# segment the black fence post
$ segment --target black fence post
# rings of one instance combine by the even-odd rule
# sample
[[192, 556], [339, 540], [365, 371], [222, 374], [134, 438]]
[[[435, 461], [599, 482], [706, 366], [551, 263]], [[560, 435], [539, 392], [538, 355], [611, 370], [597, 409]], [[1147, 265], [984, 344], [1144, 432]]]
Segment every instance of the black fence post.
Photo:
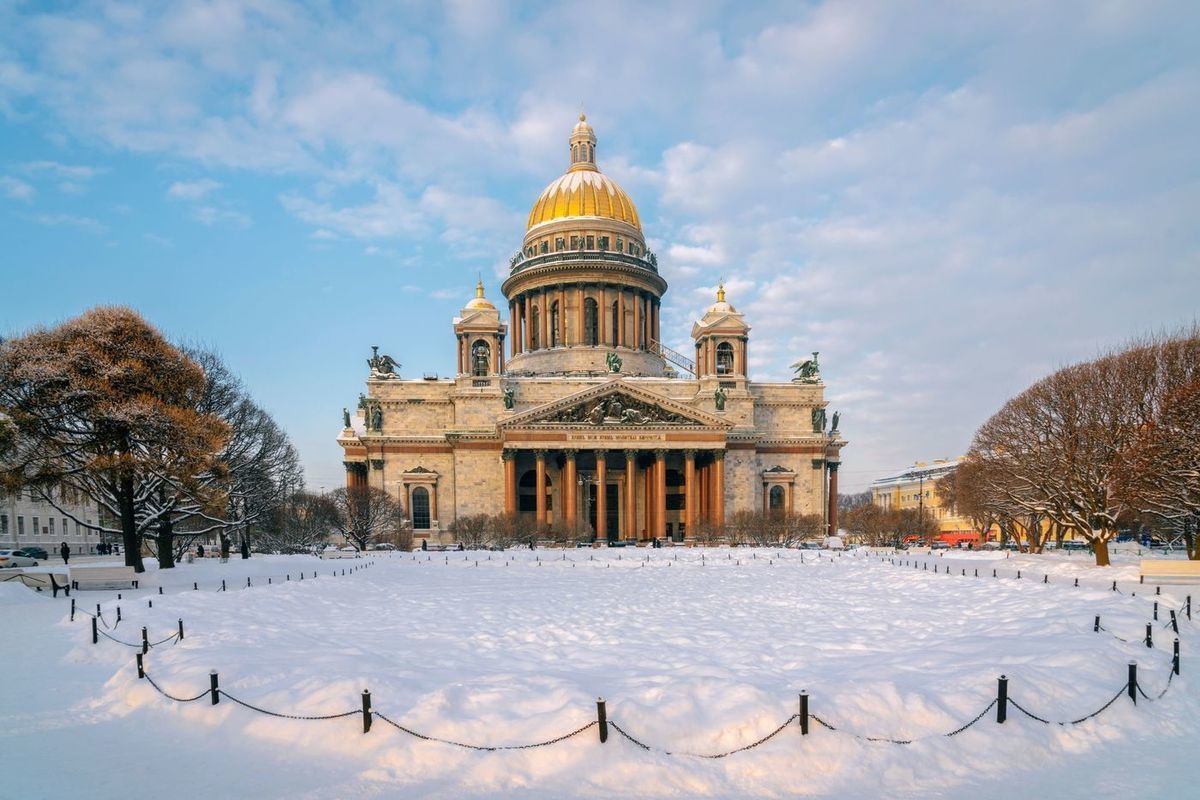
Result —
[[142, 626], [142, 654], [148, 653], [149, 648], [148, 635], [147, 628]]
[[211, 704], [216, 706], [219, 702], [219, 683], [217, 671], [213, 670], [210, 673], [210, 682]]
[[163, 588], [164, 587], [160, 586], [158, 588], [158, 594], [161, 595], [163, 594]]
[[73, 597], [71, 600], [70, 621], [73, 622], [76, 610], [76, 601]]
[[1048, 574], [1044, 574], [1044, 578], [1043, 582], [1044, 584], [1048, 584]]
[[1078, 588], [1079, 585], [1078, 580], [1080, 580], [1076, 577], [1074, 580], [1074, 587], [1077, 588]]
[[993, 569], [993, 578], [995, 578], [997, 577], [997, 573], [996, 569]]
[[799, 696], [799, 716], [801, 735], [808, 735], [809, 731], [809, 711], [808, 707], [809, 701], [809, 695], [805, 692], [801, 692]]
[[362, 712], [363, 734], [369, 733], [372, 724], [371, 699], [369, 690], [363, 690], [362, 695]]
[[1174, 674], [1178, 675], [1180, 671], [1180, 642], [1178, 638], [1174, 639], [1173, 652], [1172, 667]]
[[608, 727], [605, 701], [602, 697], [597, 699], [597, 707], [599, 734], [599, 739], [602, 744], [606, 742], [608, 738]]
[[97, 618], [92, 617], [91, 621], [92, 633], [92, 640], [93, 644], [98, 644], [98, 635]]
[[195, 581], [193, 584], [193, 590], [196, 591], [198, 590], [198, 585]]
[[136, 662], [136, 666], [139, 679], [143, 679], [145, 676], [144, 672], [143, 653], [135, 653]]
[[121, 622], [122, 621], [122, 617], [121, 610], [120, 606], [116, 607], [117, 616], [116, 614], [116, 619], [117, 623]]
[[1158, 622], [1158, 605], [1159, 607], [1158, 601], [1153, 601], [1153, 620]]
[[1021, 570], [1018, 570], [1017, 573], [1017, 579], [1021, 579], [1022, 575]]
[[1161, 586], [1156, 584], [1156, 588], [1155, 595], [1161, 595]]
[[1152, 624], [1147, 622], [1146, 626], [1145, 645], [1148, 649], [1153, 647], [1152, 632]]
[[1114, 580], [1112, 584], [1112, 591], [1115, 592], [1117, 591], [1117, 582]]
[[1008, 680], [1005, 675], [1001, 675], [998, 680], [997, 709], [997, 723], [1002, 724], [1006, 721], [1007, 715], [1008, 693]]
[[1192, 597], [1190, 594], [1186, 596], [1186, 606], [1185, 604], [1187, 618], [1190, 621], [1192, 617]]
[[1140, 575], [1139, 578], [1139, 584], [1144, 584], [1144, 575]]
[[1100, 628], [1100, 616], [1096, 614], [1094, 621], [1094, 632], [1099, 632]]
[[1174, 633], [1178, 634], [1179, 632], [1178, 622], [1176, 612], [1175, 610], [1169, 610], [1171, 625]]
[[184, 628], [183, 623], [181, 617], [178, 620], [178, 640], [184, 640]]
[[1128, 667], [1127, 691], [1130, 698], [1136, 706], [1137, 700], [1136, 696], [1137, 690], [1137, 665], [1136, 661], [1130, 661]]
[[226, 583], [225, 579], [222, 579], [222, 585], [221, 590], [222, 592], [227, 591]]
[[250, 588], [251, 586], [251, 579], [248, 575], [247, 577], [247, 588]]

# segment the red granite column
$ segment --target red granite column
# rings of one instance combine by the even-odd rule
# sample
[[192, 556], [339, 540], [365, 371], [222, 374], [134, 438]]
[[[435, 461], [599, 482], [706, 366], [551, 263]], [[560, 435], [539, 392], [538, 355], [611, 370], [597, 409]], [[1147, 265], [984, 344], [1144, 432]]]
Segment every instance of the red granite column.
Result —
[[839, 463], [835, 461], [828, 462], [829, 478], [828, 514], [829, 524], [829, 536], [836, 536], [838, 528], [838, 498], [837, 479]]

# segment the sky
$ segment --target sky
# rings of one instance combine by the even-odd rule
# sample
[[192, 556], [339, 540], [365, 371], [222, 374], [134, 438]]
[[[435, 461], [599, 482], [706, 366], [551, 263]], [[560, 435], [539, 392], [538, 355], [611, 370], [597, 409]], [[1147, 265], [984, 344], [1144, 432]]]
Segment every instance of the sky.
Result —
[[1144, 0], [792, 2], [384, 3], [318, 2], [65, 3], [0, 0], [0, 332], [10, 335], [69, 318], [96, 304], [132, 305], [175, 341], [216, 348], [299, 447], [311, 489], [333, 488], [345, 480], [335, 436], [363, 386], [371, 344], [397, 359], [404, 377], [454, 372], [452, 322], [480, 275], [495, 302], [534, 198], [567, 167], [567, 137], [582, 107], [597, 130], [599, 167], [631, 193], [666, 281], [663, 341], [682, 353], [720, 278], [751, 326], [750, 371], [754, 380], [787, 380], [792, 363], [818, 350], [831, 408], [842, 412], [844, 490], [855, 491], [912, 463], [964, 453], [976, 428], [1008, 398], [1044, 374], [1147, 333], [1196, 321], [1200, 286], [1200, 3]]

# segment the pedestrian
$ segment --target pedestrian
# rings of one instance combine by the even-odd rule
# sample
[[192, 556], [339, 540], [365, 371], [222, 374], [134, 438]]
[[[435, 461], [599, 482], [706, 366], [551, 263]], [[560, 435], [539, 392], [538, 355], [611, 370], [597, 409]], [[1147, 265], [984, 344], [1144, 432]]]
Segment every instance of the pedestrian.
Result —
[[204, 548], [202, 544], [197, 544], [197, 558], [204, 558]]
[[228, 562], [230, 550], [230, 540], [226, 534], [222, 533], [220, 537], [220, 551], [222, 564]]
[[64, 540], [60, 546], [60, 553], [63, 560], [64, 564], [68, 564], [70, 553], [70, 547]]

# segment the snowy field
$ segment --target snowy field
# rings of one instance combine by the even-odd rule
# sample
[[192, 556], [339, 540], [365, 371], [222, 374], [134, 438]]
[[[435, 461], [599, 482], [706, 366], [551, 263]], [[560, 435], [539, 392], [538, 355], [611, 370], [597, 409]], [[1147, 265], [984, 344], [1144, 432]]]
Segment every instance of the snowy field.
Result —
[[[359, 709], [362, 689], [370, 689], [375, 711], [422, 735], [491, 747], [552, 740], [596, 719], [596, 697], [605, 697], [609, 719], [653, 749], [643, 751], [613, 728], [602, 746], [596, 725], [551, 747], [481, 752], [412, 737], [377, 718], [364, 736], [360, 715], [317, 721], [271, 718], [230, 701], [173, 703], [135, 675], [133, 650], [104, 638], [93, 646], [87, 615], [68, 621], [69, 602], [0, 583], [6, 704], [0, 712], [0, 743], [8, 766], [0, 797], [180, 797], [865, 797], [1183, 797], [1195, 787], [1194, 743], [1200, 730], [1196, 623], [1181, 622], [1182, 671], [1160, 701], [1119, 697], [1101, 716], [1078, 725], [1042, 725], [1009, 706], [1007, 723], [996, 724], [994, 707], [961, 735], [945, 737], [991, 705], [1001, 672], [1016, 703], [1050, 720], [1074, 720], [1100, 708], [1123, 687], [1131, 659], [1150, 698], [1167, 686], [1173, 641], [1166, 615], [1200, 587], [1164, 587], [1162, 596], [1136, 584], [1136, 560], [1098, 570], [1087, 557], [962, 553], [916, 557], [916, 569], [869, 556], [738, 550], [561, 551], [385, 555], [367, 562], [269, 556], [150, 572], [138, 592], [74, 592], [81, 609], [101, 602], [112, 635], [129, 642], [168, 637], [182, 617], [187, 636], [147, 654], [146, 670], [166, 692], [188, 698], [204, 692], [215, 669], [223, 692], [265, 709], [295, 715], [330, 715]], [[793, 717], [802, 689], [810, 695], [810, 713], [838, 729], [832, 732], [813, 720], [805, 737], [795, 720], [762, 746], [721, 759], [703, 758], [754, 743]], [[1141, 643], [1155, 601], [1162, 604], [1151, 650]], [[911, 745], [869, 742], [855, 735], [912, 741]], [[1092, 630], [1096, 614], [1111, 634]]]

